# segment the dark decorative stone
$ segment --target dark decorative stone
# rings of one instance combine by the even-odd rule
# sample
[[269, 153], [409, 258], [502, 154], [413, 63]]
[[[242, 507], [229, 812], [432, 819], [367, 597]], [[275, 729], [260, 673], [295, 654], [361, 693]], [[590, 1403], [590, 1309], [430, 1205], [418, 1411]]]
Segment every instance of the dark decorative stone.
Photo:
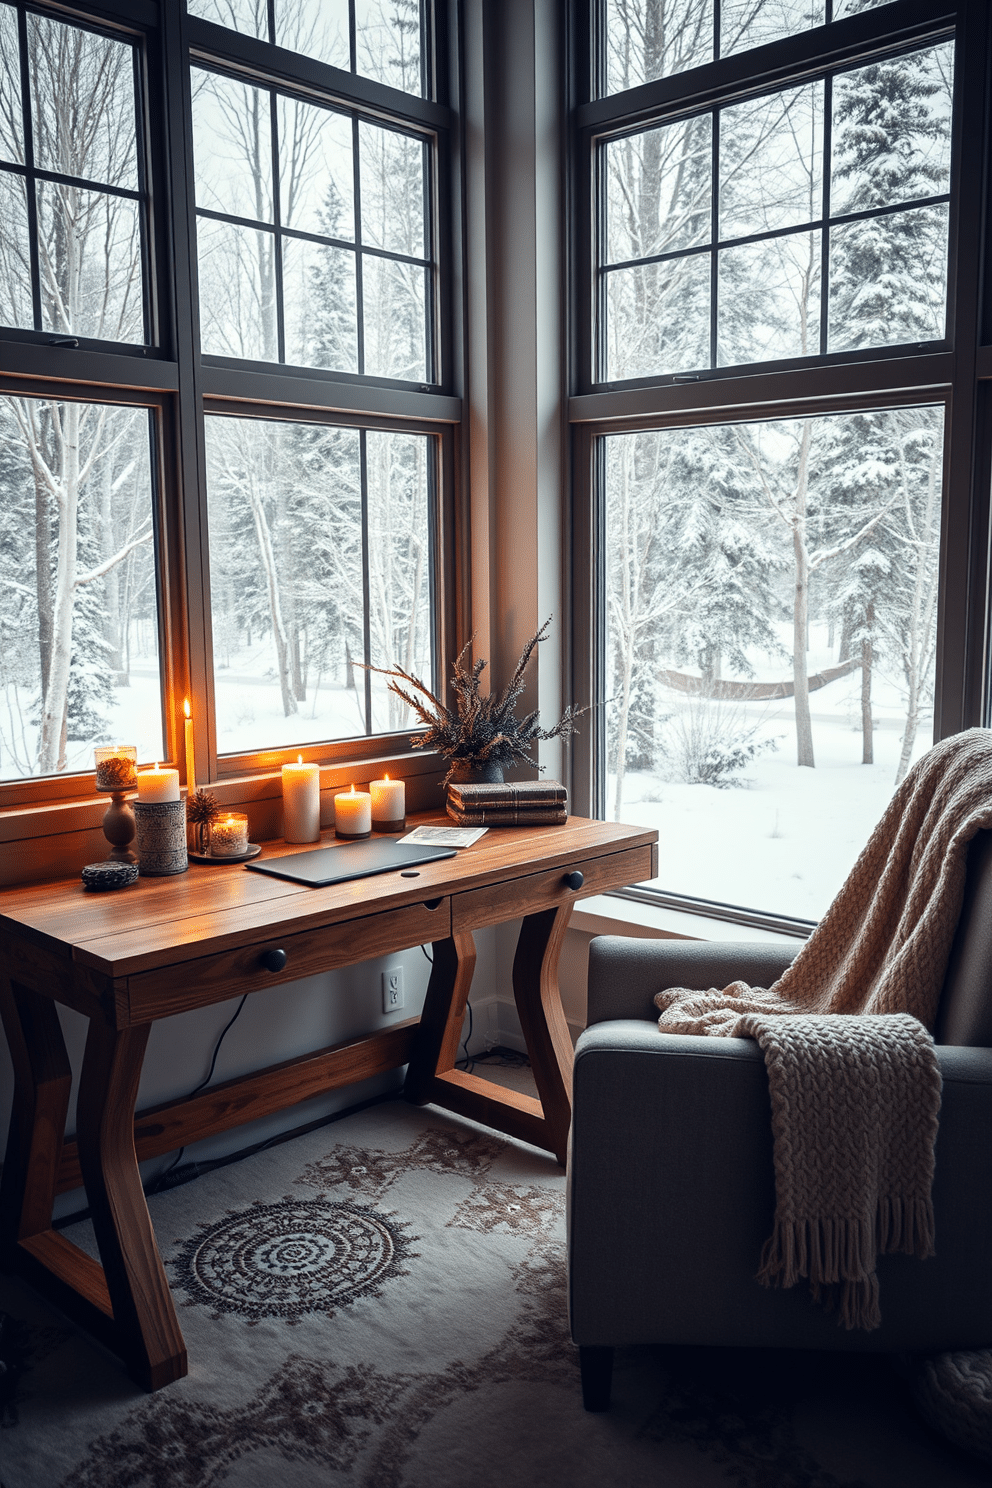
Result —
[[85, 887], [92, 891], [106, 891], [124, 888], [134, 884], [138, 878], [138, 863], [105, 861], [99, 863], [87, 865], [80, 872]]

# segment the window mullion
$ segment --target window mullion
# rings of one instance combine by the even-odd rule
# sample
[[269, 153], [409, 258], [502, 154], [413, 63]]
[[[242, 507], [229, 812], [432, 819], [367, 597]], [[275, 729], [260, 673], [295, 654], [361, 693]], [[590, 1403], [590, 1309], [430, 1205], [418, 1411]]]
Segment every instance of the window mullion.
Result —
[[35, 163], [34, 156], [33, 123], [31, 111], [29, 71], [29, 52], [27, 36], [27, 17], [24, 7], [20, 6], [17, 11], [21, 82], [21, 98], [24, 138], [25, 166], [28, 173], [25, 179], [25, 186], [31, 270], [32, 311], [35, 331], [43, 331], [42, 315], [38, 218], [34, 171]]

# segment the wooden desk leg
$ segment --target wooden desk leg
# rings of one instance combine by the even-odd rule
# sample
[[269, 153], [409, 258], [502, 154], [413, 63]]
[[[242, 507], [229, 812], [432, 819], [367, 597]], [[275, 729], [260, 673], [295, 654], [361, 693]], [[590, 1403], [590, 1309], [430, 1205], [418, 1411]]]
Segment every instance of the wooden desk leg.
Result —
[[558, 981], [558, 967], [564, 936], [571, 914], [571, 903], [526, 916], [522, 923], [514, 959], [512, 976], [515, 1002], [525, 1039], [546, 1124], [546, 1144], [565, 1167], [571, 1114], [570, 1100], [573, 1058], [573, 1047], [561, 1003]]
[[187, 1374], [187, 1355], [144, 1197], [135, 1152], [133, 1127], [136, 1096], [150, 1024], [116, 1031], [93, 1017], [90, 1022], [77, 1103], [77, 1134], [79, 1158], [112, 1307], [118, 1347], [136, 1380], [152, 1391]]
[[457, 1059], [463, 1021], [476, 961], [474, 938], [471, 933], [459, 933], [446, 940], [433, 942], [433, 963], [423, 1010], [405, 1083], [405, 1098], [416, 1104], [424, 1104], [435, 1098], [434, 1084], [436, 1075], [453, 1069]]
[[0, 1010], [14, 1065], [15, 1083], [11, 1121], [0, 1189], [0, 1240], [3, 1267], [17, 1270], [19, 1241], [50, 1231], [71, 1083], [71, 1071], [55, 1003], [5, 979], [0, 980]]

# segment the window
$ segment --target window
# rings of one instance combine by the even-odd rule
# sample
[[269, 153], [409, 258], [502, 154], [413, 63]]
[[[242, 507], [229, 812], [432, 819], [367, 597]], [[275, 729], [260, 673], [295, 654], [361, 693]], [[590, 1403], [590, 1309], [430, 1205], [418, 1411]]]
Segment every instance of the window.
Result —
[[180, 757], [182, 699], [191, 697], [201, 772], [212, 781], [296, 758], [331, 759], [407, 748], [411, 721], [369, 665], [436, 674], [446, 620], [452, 437], [461, 404], [450, 394], [449, 143], [453, 116], [437, 94], [438, 54], [432, 6], [402, 0], [189, 0], [188, 8], [145, 0], [106, 0], [96, 9], [0, 0], [0, 568], [0, 790], [5, 804], [87, 792], [95, 743], [137, 742], [141, 761]]
[[588, 13], [594, 43], [588, 100], [576, 107], [577, 259], [574, 329], [578, 377], [571, 405], [579, 489], [576, 584], [591, 596], [586, 695], [602, 704], [594, 743], [577, 762], [595, 813], [659, 827], [663, 846], [660, 879], [636, 892], [728, 916], [803, 928], [825, 911], [908, 766], [938, 737], [985, 719], [986, 584], [969, 582], [984, 564], [987, 451], [975, 279], [983, 224], [970, 192], [988, 169], [977, 140], [961, 130], [964, 112], [987, 109], [984, 76], [969, 47], [987, 48], [985, 9], [966, 3], [932, 16], [916, 4], [814, 4], [799, 0], [740, 6], [733, 0], [603, 0]]

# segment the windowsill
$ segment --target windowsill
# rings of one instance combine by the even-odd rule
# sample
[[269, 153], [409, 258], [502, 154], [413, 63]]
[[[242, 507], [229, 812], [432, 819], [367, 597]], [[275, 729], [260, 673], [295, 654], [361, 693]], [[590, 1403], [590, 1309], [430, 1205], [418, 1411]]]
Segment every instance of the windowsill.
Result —
[[591, 935], [621, 935], [649, 939], [673, 938], [725, 942], [772, 943], [798, 948], [803, 942], [797, 937], [702, 915], [691, 914], [661, 905], [655, 906], [610, 895], [597, 895], [581, 901], [573, 911], [569, 927]]

